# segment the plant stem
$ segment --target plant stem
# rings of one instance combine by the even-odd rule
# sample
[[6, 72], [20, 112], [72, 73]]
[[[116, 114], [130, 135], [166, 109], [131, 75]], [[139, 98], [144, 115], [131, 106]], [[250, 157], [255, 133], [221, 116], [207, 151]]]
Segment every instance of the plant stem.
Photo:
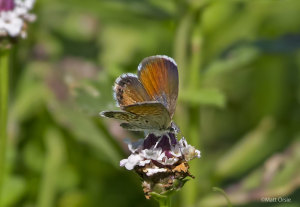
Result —
[[0, 61], [0, 206], [2, 206], [1, 197], [2, 199], [2, 193], [4, 181], [5, 167], [6, 153], [7, 131], [7, 123], [8, 105], [9, 83], [9, 58], [10, 52], [11, 51], [7, 50], [3, 52], [1, 52]]
[[[198, 91], [201, 86], [201, 72], [203, 52], [202, 44], [203, 38], [202, 30], [201, 25], [201, 11], [195, 10], [193, 14], [194, 18], [193, 26], [191, 29], [191, 34], [190, 38], [191, 48], [189, 62], [189, 72], [187, 77], [189, 81], [186, 84], [185, 89], [192, 91]], [[186, 135], [190, 141], [190, 144], [194, 146], [199, 149], [201, 145], [200, 130], [200, 107], [197, 105], [189, 104], [186, 111], [188, 115], [188, 129]], [[182, 194], [182, 201], [185, 206], [193, 206], [197, 200], [197, 196], [199, 193], [199, 185], [197, 180], [200, 180], [200, 170], [201, 172], [200, 160], [196, 160], [191, 166], [190, 172], [198, 179], [187, 184], [187, 186], [183, 189]]]
[[217, 187], [213, 187], [213, 191], [215, 191], [221, 193], [225, 198], [227, 202], [228, 206], [228, 207], [232, 207], [232, 205], [230, 201], [230, 200], [227, 195], [224, 191], [224, 190], [221, 189]]
[[64, 138], [59, 129], [53, 127], [49, 127], [45, 134], [45, 142], [47, 153], [44, 170], [38, 197], [36, 206], [43, 207], [48, 207], [55, 206], [55, 197], [57, 194], [58, 189], [57, 182], [57, 178], [59, 175], [61, 168], [64, 163], [65, 152], [64, 141], [63, 143]]
[[171, 203], [170, 196], [165, 197], [164, 199], [160, 199], [158, 200], [159, 204], [160, 207], [171, 207]]
[[186, 72], [187, 54], [189, 39], [192, 22], [192, 14], [188, 13], [186, 13], [180, 20], [176, 33], [175, 39], [174, 52], [174, 57], [177, 63], [179, 71], [179, 75], [182, 81], [182, 82], [179, 86], [180, 88], [184, 87], [185, 83], [187, 82], [186, 77]]
[[163, 195], [153, 192], [150, 193], [150, 194], [152, 198], [158, 202], [160, 207], [171, 207], [171, 196], [169, 195]]
[[[174, 46], [174, 57], [177, 63], [180, 80], [179, 81], [179, 90], [183, 92], [186, 87], [186, 82], [188, 82], [186, 79], [186, 74], [188, 55], [187, 53], [188, 49], [189, 39], [191, 27], [192, 25], [193, 15], [188, 12], [187, 12], [180, 18], [177, 29], [175, 37]], [[187, 131], [188, 126], [188, 122], [189, 122], [187, 114], [188, 114], [186, 107], [182, 106], [182, 107], [178, 106], [176, 114], [176, 117], [180, 117], [180, 119], [176, 119], [176, 124], [177, 122], [179, 127], [180, 125], [180, 130], [183, 132]]]

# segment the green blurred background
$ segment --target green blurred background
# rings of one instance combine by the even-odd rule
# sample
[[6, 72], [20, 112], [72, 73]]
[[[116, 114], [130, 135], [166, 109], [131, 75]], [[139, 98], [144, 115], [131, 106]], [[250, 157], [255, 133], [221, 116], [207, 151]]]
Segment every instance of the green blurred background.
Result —
[[[37, 2], [34, 11], [37, 15], [37, 21], [29, 26], [28, 38], [19, 42], [18, 46], [14, 48], [11, 72], [11, 89], [9, 119], [8, 164], [4, 194], [5, 206], [28, 207], [97, 207], [101, 206], [124, 207], [158, 206], [155, 202], [144, 199], [139, 177], [135, 173], [119, 167], [119, 161], [129, 155], [127, 147], [123, 142], [123, 138], [139, 139], [144, 135], [121, 130], [118, 122], [101, 118], [97, 115], [101, 110], [116, 109], [111, 88], [116, 77], [126, 72], [136, 73], [138, 63], [147, 56], [163, 54], [174, 58], [178, 64], [180, 79], [179, 99], [175, 115], [175, 121], [188, 141], [201, 150], [202, 158], [191, 162], [191, 172], [196, 178], [188, 182], [180, 193], [173, 196], [173, 207], [190, 207], [227, 206], [225, 198], [219, 193], [212, 190], [215, 186], [224, 189], [234, 206], [242, 207], [259, 206], [293, 207], [300, 206], [300, 27], [300, 0], [201, 0], [197, 1], [187, 0], [45, 0]], [[280, 197], [291, 198], [291, 203], [275, 203], [261, 202], [262, 197]]]

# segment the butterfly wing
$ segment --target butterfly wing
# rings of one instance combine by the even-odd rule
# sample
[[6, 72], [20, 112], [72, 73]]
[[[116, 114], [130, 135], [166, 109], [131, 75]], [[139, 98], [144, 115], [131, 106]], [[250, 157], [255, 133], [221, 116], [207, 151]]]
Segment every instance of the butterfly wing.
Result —
[[167, 129], [170, 125], [171, 120], [169, 114], [167, 110], [161, 103], [155, 102], [148, 102], [144, 103], [140, 103], [132, 105], [122, 107], [123, 111], [107, 111], [101, 112], [101, 116], [112, 118], [119, 120], [124, 121], [121, 125], [122, 127], [127, 129], [136, 131], [149, 130], [162, 130]]
[[161, 103], [157, 102], [143, 102], [145, 103], [140, 103], [123, 107], [123, 110], [142, 116], [145, 120], [146, 124], [150, 125], [151, 127], [151, 124], [158, 127], [152, 127], [155, 129], [166, 129], [170, 126], [171, 122], [171, 119], [168, 111], [165, 106]]
[[114, 87], [114, 96], [119, 106], [125, 106], [134, 104], [142, 102], [150, 101], [151, 100], [148, 94], [145, 89], [141, 83], [138, 79], [136, 75], [128, 73], [129, 74], [124, 74], [120, 76], [120, 77], [116, 79]]
[[145, 59], [141, 62], [138, 68], [138, 76], [131, 74], [124, 74], [117, 79], [114, 88], [114, 95], [117, 102], [123, 111], [105, 111], [100, 114], [108, 118], [112, 118], [124, 121], [121, 125], [123, 127], [130, 130], [138, 130], [138, 131], [147, 129], [152, 130], [164, 130], [171, 126], [171, 119], [175, 110], [178, 93], [178, 73], [177, 66], [174, 60], [166, 56], [153, 56]]
[[138, 76], [139, 80], [143, 86], [150, 98], [157, 101], [161, 103], [166, 107], [169, 112], [171, 119], [175, 111], [178, 94], [178, 88], [179, 82], [177, 65], [173, 59], [166, 56], [156, 55], [158, 56], [153, 56], [146, 58], [142, 61], [138, 67]]
[[139, 115], [138, 115], [131, 113], [123, 111], [103, 111], [99, 114], [103, 117], [111, 118], [119, 120], [128, 122], [133, 121], [137, 121], [139, 119]]

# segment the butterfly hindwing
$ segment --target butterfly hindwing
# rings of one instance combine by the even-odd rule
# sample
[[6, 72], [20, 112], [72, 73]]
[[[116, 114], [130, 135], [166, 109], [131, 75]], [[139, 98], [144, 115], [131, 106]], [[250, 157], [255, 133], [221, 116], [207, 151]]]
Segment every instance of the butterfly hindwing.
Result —
[[158, 126], [159, 129], [167, 129], [171, 122], [171, 119], [168, 111], [165, 106], [161, 103], [157, 102], [143, 102], [145, 103], [140, 103], [123, 107], [122, 109], [128, 112], [134, 113], [134, 114], [142, 116], [146, 119], [146, 124], [148, 120], [149, 121], [148, 125], [150, 125], [154, 123]]
[[119, 120], [128, 122], [137, 120], [139, 119], [139, 115], [138, 115], [131, 113], [123, 111], [104, 111], [99, 114], [104, 117], [111, 118]]
[[101, 112], [101, 115], [105, 117], [112, 118], [119, 120], [124, 121], [120, 126], [129, 130], [139, 131], [146, 130], [162, 130], [167, 128], [170, 124], [171, 120], [168, 112], [164, 106], [160, 103], [156, 102], [147, 102], [145, 103], [141, 103], [133, 105], [126, 106], [122, 108], [125, 111], [107, 111]]

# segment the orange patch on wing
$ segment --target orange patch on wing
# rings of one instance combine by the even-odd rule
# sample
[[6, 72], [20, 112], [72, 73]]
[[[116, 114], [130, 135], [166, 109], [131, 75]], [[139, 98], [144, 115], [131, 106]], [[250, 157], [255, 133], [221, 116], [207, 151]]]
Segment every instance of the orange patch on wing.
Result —
[[164, 63], [163, 65], [163, 60], [159, 59], [159, 60], [147, 64], [145, 69], [141, 70], [140, 75], [140, 79], [149, 95], [154, 99], [163, 92], [169, 92], [166, 89], [167, 83], [166, 85], [167, 80], [163, 78], [167, 78], [165, 73], [166, 69]]
[[175, 111], [176, 104], [178, 93], [178, 72], [177, 67], [174, 61], [169, 58], [162, 56], [154, 56], [145, 59], [141, 62], [138, 74], [138, 77], [140, 81], [149, 95], [151, 99], [155, 100], [161, 103], [166, 106], [172, 118]]

